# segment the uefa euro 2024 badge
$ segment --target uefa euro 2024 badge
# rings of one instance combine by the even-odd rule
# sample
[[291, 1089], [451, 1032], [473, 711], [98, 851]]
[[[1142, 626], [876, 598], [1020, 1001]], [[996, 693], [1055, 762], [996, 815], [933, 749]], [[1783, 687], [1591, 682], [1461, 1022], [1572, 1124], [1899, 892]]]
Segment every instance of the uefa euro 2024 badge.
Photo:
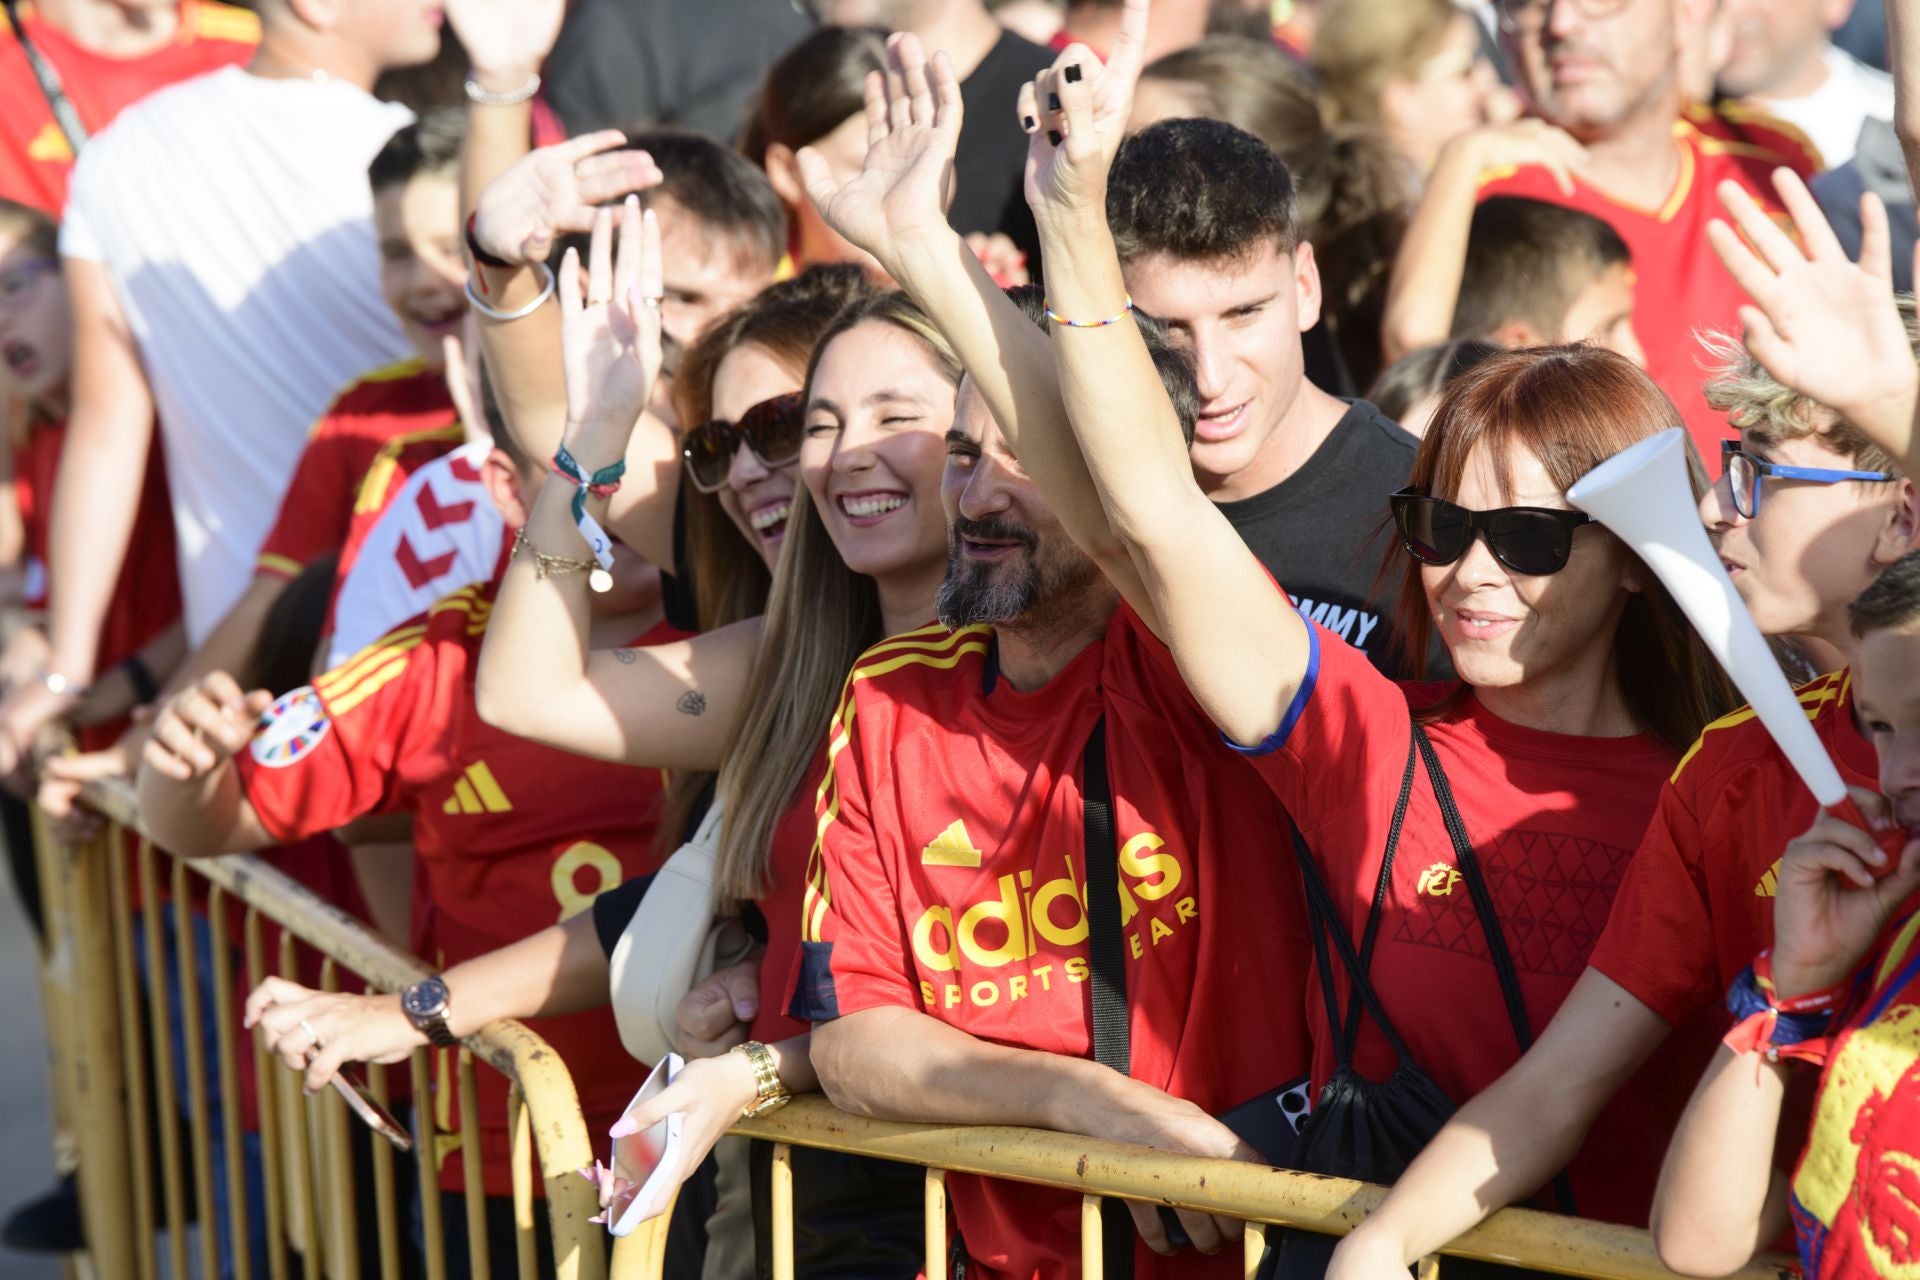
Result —
[[312, 686], [304, 686], [282, 695], [262, 717], [261, 726], [251, 743], [252, 756], [257, 763], [266, 767], [281, 768], [293, 765], [310, 753], [330, 732], [330, 718]]

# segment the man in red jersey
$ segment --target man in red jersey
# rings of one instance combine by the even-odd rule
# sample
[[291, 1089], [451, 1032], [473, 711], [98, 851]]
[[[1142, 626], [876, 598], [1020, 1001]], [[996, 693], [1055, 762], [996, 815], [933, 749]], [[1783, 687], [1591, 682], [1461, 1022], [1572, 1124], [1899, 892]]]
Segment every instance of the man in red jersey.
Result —
[[[19, 5], [19, 31], [0, 16], [0, 197], [18, 200], [58, 217], [65, 202], [68, 178], [76, 158], [73, 128], [88, 136], [106, 127], [122, 109], [161, 87], [250, 59], [260, 38], [259, 20], [252, 11], [209, 0], [37, 0]], [[55, 98], [65, 99], [59, 114], [53, 106]]]
[[[183, 856], [204, 856], [291, 842], [374, 813], [408, 812], [414, 820], [416, 866], [426, 891], [416, 900], [410, 949], [444, 966], [477, 956], [586, 909], [598, 894], [656, 866], [651, 834], [660, 796], [656, 774], [582, 759], [490, 728], [474, 712], [473, 676], [494, 594], [490, 583], [458, 591], [366, 650], [275, 702], [262, 691], [248, 693], [219, 671], [178, 695], [159, 715], [139, 775], [140, 807], [156, 839]], [[619, 1033], [605, 1009], [532, 1023], [569, 1064], [590, 1128], [604, 1133], [630, 1098], [635, 1068], [622, 1054], [606, 1052]], [[495, 1073], [479, 1072], [482, 1160], [497, 1257], [512, 1253], [506, 1083]], [[485, 466], [488, 489], [508, 526], [518, 529], [545, 474], [503, 432]], [[675, 635], [654, 609], [640, 611], [618, 590], [594, 597], [596, 642], [608, 645], [655, 642]], [[443, 1131], [452, 1126], [451, 1060], [443, 1057], [435, 1075], [442, 1190], [452, 1193], [465, 1185], [459, 1139]], [[458, 1213], [458, 1196], [447, 1195], [449, 1213]]]
[[[1709, 726], [1678, 766], [1621, 887], [1585, 974], [1531, 1052], [1459, 1113], [1401, 1180], [1390, 1198], [1335, 1254], [1341, 1277], [1385, 1277], [1409, 1251], [1459, 1235], [1492, 1209], [1524, 1197], [1561, 1167], [1618, 1086], [1678, 1029], [1703, 1031], [1701, 1048], [1727, 1029], [1720, 1003], [1732, 981], [1771, 940], [1782, 849], [1811, 825], [1819, 808], [1757, 719], [1743, 709]], [[1887, 388], [1874, 369], [1889, 368], [1910, 431], [1915, 368], [1910, 335], [1892, 307], [1884, 219], [1861, 269], [1847, 262], [1803, 185], [1788, 178], [1779, 192], [1812, 256], [1805, 257], [1757, 204], [1732, 191], [1730, 204], [1772, 268], [1748, 254], [1741, 272], [1767, 310], [1745, 309], [1750, 341], [1770, 365], [1736, 349], [1708, 393], [1741, 431], [1738, 460], [1701, 502], [1701, 514], [1761, 631], [1800, 640], [1844, 665], [1857, 651], [1847, 605], [1886, 568], [1920, 544], [1920, 501], [1910, 480], [1898, 478], [1886, 415], [1851, 397]], [[1844, 666], [1802, 687], [1799, 700], [1849, 785], [1873, 787], [1877, 764], [1856, 710], [1852, 677]], [[1782, 1125], [1782, 1158], [1796, 1150], [1807, 1119], [1803, 1098]], [[1713, 233], [1723, 254], [1738, 246], [1724, 225]], [[1842, 479], [1850, 475], [1895, 475], [1893, 480]]]
[[[942, 492], [950, 525], [950, 566], [937, 600], [942, 623], [881, 643], [855, 665], [835, 726], [805, 904], [796, 1011], [815, 1021], [812, 1054], [828, 1096], [852, 1111], [904, 1119], [1032, 1125], [1212, 1156], [1282, 1160], [1304, 1109], [1309, 1047], [1300, 1010], [1307, 956], [1299, 897], [1272, 868], [1287, 819], [1251, 769], [1217, 767], [1217, 738], [1158, 644], [1064, 529], [1022, 470], [970, 376], [959, 389]], [[971, 1276], [1078, 1276], [1078, 1196], [955, 1176], [948, 1185]], [[1089, 899], [1085, 820], [1089, 742], [1102, 726], [1112, 834], [1119, 904], [1110, 953], [1121, 969], [1130, 1042], [1125, 1075], [1095, 1061], [1092, 982], [1102, 951], [1099, 899]], [[1238, 1252], [1164, 1260], [1138, 1249], [1138, 1275], [1239, 1275]], [[1183, 1212], [1180, 1227], [1205, 1252], [1217, 1251], [1238, 1226]], [[1165, 362], [1190, 438], [1196, 399], [1184, 362]], [[1148, 1206], [1133, 1215], [1151, 1248], [1172, 1253], [1168, 1229]], [[1241, 1123], [1265, 1112], [1264, 1133]]]
[[1776, 165], [1805, 162], [1751, 134], [1743, 140], [1712, 136], [1684, 111], [1685, 97], [1678, 75], [1682, 31], [1701, 0], [1499, 0], [1501, 35], [1535, 114], [1572, 134], [1585, 148], [1585, 163], [1573, 174], [1570, 194], [1540, 165], [1490, 173], [1483, 181], [1482, 195], [1519, 195], [1571, 205], [1611, 223], [1628, 245], [1638, 277], [1659, 289], [1660, 303], [1639, 307], [1634, 320], [1649, 372], [1679, 407], [1689, 432], [1712, 470], [1727, 429], [1700, 392], [1703, 376], [1696, 329], [1730, 329], [1743, 295], [1705, 244], [1705, 226], [1717, 210], [1712, 193], [1717, 182], [1730, 180], [1768, 200], [1765, 174]]

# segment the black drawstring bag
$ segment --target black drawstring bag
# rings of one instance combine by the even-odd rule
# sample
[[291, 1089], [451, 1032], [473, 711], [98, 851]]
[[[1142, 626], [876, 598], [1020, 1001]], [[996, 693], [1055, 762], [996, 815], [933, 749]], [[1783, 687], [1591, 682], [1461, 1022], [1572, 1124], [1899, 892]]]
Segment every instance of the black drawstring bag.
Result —
[[[1522, 1054], [1531, 1046], [1532, 1038], [1515, 971], [1489, 894], [1441, 765], [1423, 729], [1415, 724], [1377, 884], [1357, 953], [1310, 850], [1296, 828], [1291, 835], [1305, 885], [1311, 936], [1329, 1027], [1336, 1030], [1335, 1069], [1299, 1135], [1294, 1152], [1294, 1169], [1391, 1185], [1456, 1111], [1456, 1105], [1415, 1061], [1393, 1026], [1367, 976], [1412, 788], [1416, 748], [1429, 777], [1491, 954]], [[1277, 1251], [1270, 1250], [1260, 1275], [1285, 1280], [1321, 1280], [1337, 1240], [1321, 1234], [1289, 1231]], [[1363, 1010], [1373, 1018], [1396, 1057], [1395, 1069], [1384, 1083], [1371, 1080], [1356, 1072], [1353, 1063]], [[1449, 1259], [1446, 1274], [1492, 1280], [1541, 1274], [1495, 1264]], [[1343, 1017], [1333, 981], [1329, 937], [1348, 975], [1353, 997]], [[1554, 1183], [1561, 1212], [1575, 1213], [1570, 1186], [1562, 1173]]]

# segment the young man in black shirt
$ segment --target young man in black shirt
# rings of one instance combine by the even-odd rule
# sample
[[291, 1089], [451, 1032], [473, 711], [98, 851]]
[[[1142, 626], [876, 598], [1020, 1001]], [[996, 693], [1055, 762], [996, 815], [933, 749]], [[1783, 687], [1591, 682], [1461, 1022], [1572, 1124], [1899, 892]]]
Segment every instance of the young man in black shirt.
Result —
[[960, 232], [1005, 233], [1028, 258], [1031, 275], [1038, 281], [1038, 235], [1021, 186], [1028, 143], [1013, 109], [1020, 87], [1052, 64], [1054, 53], [1003, 28], [989, 13], [983, 0], [805, 0], [806, 6], [825, 24], [845, 26], [866, 25], [917, 35], [929, 53], [945, 50], [961, 80], [961, 91], [967, 122], [954, 160], [955, 196], [949, 211], [950, 224]]
[[[1299, 237], [1292, 180], [1280, 158], [1259, 139], [1216, 120], [1164, 120], [1125, 141], [1113, 165], [1107, 210], [1131, 298], [1138, 309], [1160, 322], [1194, 360], [1202, 404], [1191, 456], [1199, 481], [1258, 557], [1293, 592], [1300, 611], [1352, 642], [1389, 674], [1410, 674], [1410, 661], [1396, 647], [1391, 596], [1374, 588], [1388, 541], [1388, 496], [1406, 483], [1417, 442], [1367, 402], [1338, 400], [1305, 377], [1301, 335], [1318, 320], [1322, 294], [1312, 247]], [[1430, 657], [1428, 674], [1446, 674], [1443, 654]]]

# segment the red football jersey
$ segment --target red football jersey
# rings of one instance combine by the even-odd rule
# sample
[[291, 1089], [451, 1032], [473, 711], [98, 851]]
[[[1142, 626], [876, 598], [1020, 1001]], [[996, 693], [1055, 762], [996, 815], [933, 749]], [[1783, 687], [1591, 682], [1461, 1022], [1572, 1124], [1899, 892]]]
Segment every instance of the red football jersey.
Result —
[[[180, 618], [182, 606], [175, 559], [175, 538], [163, 456], [157, 440], [150, 450], [129, 548], [102, 624], [96, 667], [102, 673], [136, 652]], [[23, 521], [30, 581], [42, 589], [30, 604], [43, 603], [51, 524], [51, 502], [66, 431], [65, 421], [36, 420], [14, 454], [14, 486]], [[89, 746], [104, 746], [118, 735], [118, 725], [106, 727], [106, 735], [91, 731], [86, 735]]]
[[[474, 676], [494, 590], [478, 585], [448, 597], [419, 619], [275, 703], [248, 751], [236, 758], [245, 792], [264, 826], [280, 841], [291, 842], [368, 814], [406, 810], [415, 817], [416, 900], [413, 951], [443, 966], [474, 958], [586, 910], [598, 894], [657, 866], [652, 834], [662, 792], [658, 772], [586, 759], [486, 726], [474, 709]], [[616, 1121], [647, 1070], [622, 1053], [612, 1012], [604, 1009], [529, 1023], [568, 1063], [590, 1131], [603, 1134]], [[478, 1075], [486, 1191], [491, 1195], [511, 1194], [505, 1078], [483, 1069]], [[449, 1134], [440, 1150], [442, 1187], [463, 1186], [455, 1139]], [[455, 1116], [443, 1054], [435, 1103], [443, 1127]], [[664, 623], [640, 639], [643, 644], [678, 638]]]
[[[1426, 728], [1490, 891], [1534, 1034], [1543, 1031], [1585, 968], [1622, 876], [1651, 818], [1675, 754], [1651, 735], [1612, 739], [1556, 734], [1515, 725], [1491, 714], [1469, 693]], [[1457, 684], [1401, 686], [1380, 674], [1361, 652], [1313, 623], [1309, 672], [1278, 731], [1249, 753], [1311, 848], [1356, 946], [1374, 898], [1411, 739], [1411, 708], [1437, 705]], [[1467, 1102], [1517, 1062], [1521, 1051], [1488, 945], [1431, 786], [1418, 764], [1383, 909], [1369, 975], [1390, 1019], [1418, 1065], [1458, 1104]], [[1635, 1078], [1618, 1094], [1569, 1170], [1578, 1211], [1584, 1216], [1644, 1226], [1663, 1152], [1698, 1075], [1664, 1068]], [[1398, 1061], [1372, 1017], [1366, 1017], [1355, 1054], [1355, 1069], [1371, 1080], [1386, 1081]], [[1314, 1087], [1322, 1086], [1335, 1069], [1334, 1044], [1317, 984], [1307, 1004], [1315, 1038]], [[1341, 980], [1343, 1010], [1352, 997]]]
[[[250, 59], [260, 38], [259, 18], [248, 10], [209, 0], [181, 0], [178, 31], [166, 45], [140, 57], [120, 58], [94, 53], [36, 14], [31, 3], [21, 5], [21, 21], [29, 40], [59, 75], [63, 89], [90, 135], [104, 129], [123, 109], [159, 88]], [[54, 116], [15, 33], [0, 15], [0, 195], [60, 217], [75, 156]]]
[[1804, 155], [1746, 140], [1707, 136], [1690, 116], [1675, 120], [1673, 141], [1680, 168], [1673, 190], [1657, 210], [1625, 204], [1576, 179], [1573, 197], [1563, 196], [1550, 173], [1537, 165], [1485, 174], [1479, 195], [1517, 195], [1573, 207], [1609, 222], [1628, 246], [1640, 285], [1633, 325], [1646, 353], [1648, 373], [1674, 401], [1709, 472], [1718, 472], [1719, 441], [1733, 433], [1723, 416], [1710, 408], [1703, 393], [1705, 352], [1696, 338], [1700, 331], [1719, 331], [1739, 336], [1738, 308], [1748, 300], [1711, 248], [1705, 232], [1710, 219], [1726, 216], [1714, 189], [1727, 179], [1747, 190], [1768, 212], [1785, 220], [1769, 177], [1774, 168], [1804, 163]]
[[774, 1044], [809, 1031], [808, 1024], [792, 1016], [787, 1000], [796, 983], [801, 954], [803, 899], [816, 833], [816, 805], [827, 771], [827, 747], [824, 739], [802, 782], [771, 834], [767, 888], [756, 903], [766, 921], [768, 937], [760, 974], [759, 1008], [750, 1030], [751, 1039]]
[[[1737, 976], [1774, 940], [1774, 905], [1780, 861], [1786, 845], [1807, 830], [1818, 812], [1818, 804], [1750, 709], [1742, 709], [1710, 724], [1663, 788], [1658, 809], [1625, 877], [1590, 963], [1675, 1027], [1704, 1027], [1716, 1038], [1730, 1026], [1723, 998]], [[1818, 735], [1848, 784], [1878, 790], [1876, 753], [1856, 726], [1849, 673], [1845, 670], [1808, 682], [1797, 693]], [[1812, 1078], [1797, 1074], [1782, 1113], [1777, 1151], [1789, 1162], [1805, 1138]]]
[[1847, 1015], [1834, 1037], [1820, 1078], [1811, 1136], [1792, 1179], [1790, 1204], [1805, 1276], [1810, 1280], [1871, 1280], [1910, 1276], [1920, 1259], [1920, 1040], [1920, 915], [1907, 915], [1871, 970], [1869, 995]]
[[[1025, 694], [997, 678], [991, 629], [927, 627], [871, 648], [851, 673], [830, 740], [831, 765], [819, 795], [819, 859], [809, 871], [799, 1005], [817, 1020], [884, 1006], [917, 1010], [988, 1042], [1088, 1058], [1093, 1055], [1083, 837], [1082, 750], [1103, 713], [1119, 874], [1133, 1077], [1220, 1115], [1303, 1077], [1310, 1053], [1302, 1007], [1308, 955], [1300, 890], [1286, 858], [1285, 816], [1253, 772], [1222, 756], [1217, 735], [1174, 672], [1167, 652], [1124, 607], [1104, 634], [1042, 688]], [[954, 1175], [950, 1199], [975, 1272], [1000, 1278], [1079, 1275], [1079, 1196]], [[1142, 1276], [1239, 1276], [1238, 1256], [1160, 1258], [1138, 1245], [1135, 1271]]]
[[[1772, 940], [1777, 871], [1786, 845], [1809, 829], [1820, 808], [1750, 708], [1711, 723], [1674, 772], [1626, 877], [1590, 963], [1672, 1024], [1679, 1025], [1719, 1006], [1733, 981]], [[1850, 673], [1843, 670], [1802, 685], [1798, 698], [1848, 784], [1878, 790], [1878, 762], [1871, 744], [1860, 734], [1853, 714]]]
[[461, 444], [462, 428], [443, 373], [414, 358], [368, 373], [341, 394], [315, 426], [288, 487], [274, 525], [260, 549], [257, 571], [290, 579], [321, 555], [337, 551], [336, 580], [343, 579], [362, 540], [415, 470]]

